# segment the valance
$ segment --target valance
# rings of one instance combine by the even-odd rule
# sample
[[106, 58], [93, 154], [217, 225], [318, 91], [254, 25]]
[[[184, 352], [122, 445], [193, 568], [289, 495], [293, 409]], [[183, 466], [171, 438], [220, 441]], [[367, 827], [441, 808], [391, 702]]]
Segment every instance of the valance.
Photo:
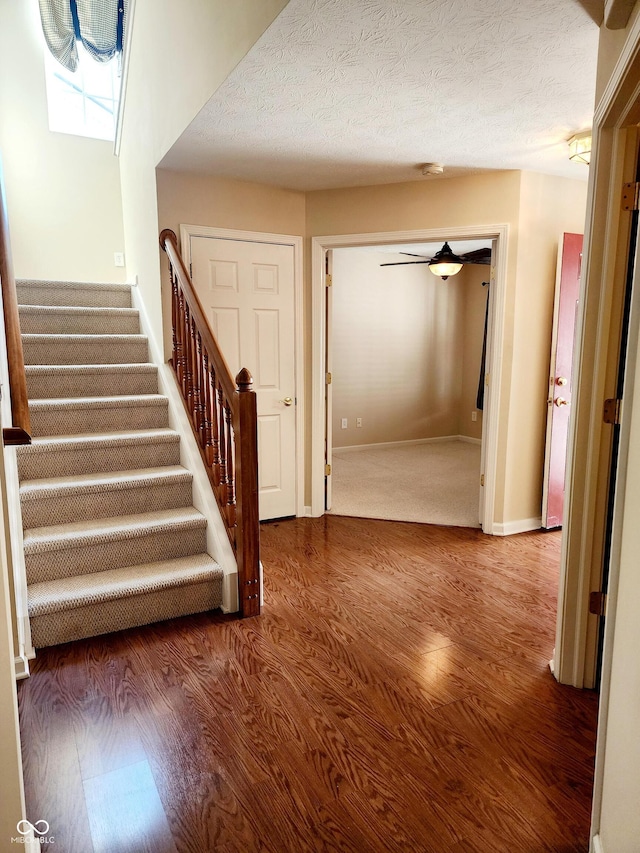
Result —
[[116, 54], [121, 53], [123, 43], [127, 0], [39, 0], [40, 12], [43, 30], [47, 45], [52, 54], [64, 67], [73, 72], [77, 69], [79, 59], [77, 45], [79, 41], [94, 60], [101, 62], [109, 62]]

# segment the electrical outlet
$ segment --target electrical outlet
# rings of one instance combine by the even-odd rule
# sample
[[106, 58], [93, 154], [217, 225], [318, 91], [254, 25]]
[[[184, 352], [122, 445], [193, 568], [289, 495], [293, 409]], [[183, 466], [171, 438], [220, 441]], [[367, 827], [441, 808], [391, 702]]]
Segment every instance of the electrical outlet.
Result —
[[357, 428], [361, 428], [362, 426], [362, 418], [360, 417], [359, 416], [356, 420], [356, 426]]
[[114, 252], [114, 265], [117, 267], [125, 267], [124, 253], [120, 252]]
[[341, 428], [343, 429], [347, 429], [348, 427], [348, 419], [346, 418], [342, 418], [341, 421]]
[[475, 422], [476, 420], [477, 422], [477, 411], [475, 410], [473, 410], [471, 414], [471, 420]]

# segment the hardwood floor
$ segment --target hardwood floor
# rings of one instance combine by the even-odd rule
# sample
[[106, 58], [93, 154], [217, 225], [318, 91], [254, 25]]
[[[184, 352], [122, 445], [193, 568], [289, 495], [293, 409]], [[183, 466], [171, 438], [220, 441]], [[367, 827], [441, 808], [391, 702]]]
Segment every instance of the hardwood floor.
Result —
[[547, 670], [553, 647], [560, 538], [558, 533], [495, 538], [470, 530], [327, 516], [276, 523], [262, 527], [262, 557], [265, 567], [265, 605], [262, 617], [245, 620], [206, 614], [41, 651], [34, 662], [31, 677], [18, 685], [29, 819], [49, 821], [57, 853], [229, 853], [327, 851], [422, 851], [429, 853], [570, 853], [587, 850], [597, 703], [596, 694], [559, 686]]

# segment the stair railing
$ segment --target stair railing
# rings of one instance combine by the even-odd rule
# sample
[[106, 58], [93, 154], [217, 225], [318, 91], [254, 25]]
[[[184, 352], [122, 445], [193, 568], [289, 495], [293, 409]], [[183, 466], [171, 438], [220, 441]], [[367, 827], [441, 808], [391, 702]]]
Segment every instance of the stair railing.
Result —
[[12, 261], [6, 200], [1, 161], [0, 163], [0, 284], [3, 318], [5, 333], [10, 397], [11, 403], [11, 425], [3, 428], [2, 437], [4, 445], [22, 445], [31, 443], [31, 428], [28, 404], [26, 377], [19, 319], [18, 304]]
[[210, 327], [179, 250], [176, 234], [168, 228], [160, 233], [160, 244], [168, 257], [172, 291], [172, 326], [173, 342], [171, 363], [197, 443], [237, 560], [239, 587], [239, 605], [242, 616], [258, 615], [260, 611], [258, 482], [257, 469], [257, 418], [256, 397], [250, 372], [244, 367], [234, 380]]

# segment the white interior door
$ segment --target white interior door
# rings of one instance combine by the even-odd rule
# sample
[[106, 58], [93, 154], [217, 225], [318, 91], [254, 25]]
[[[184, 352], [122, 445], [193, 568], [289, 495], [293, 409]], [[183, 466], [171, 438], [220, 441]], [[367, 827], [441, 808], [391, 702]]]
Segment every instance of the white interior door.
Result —
[[296, 430], [294, 304], [294, 246], [255, 241], [192, 236], [190, 240], [192, 275], [195, 287], [213, 331], [234, 377], [243, 366], [251, 372], [257, 397], [258, 430], [259, 508], [261, 520], [296, 515]]

